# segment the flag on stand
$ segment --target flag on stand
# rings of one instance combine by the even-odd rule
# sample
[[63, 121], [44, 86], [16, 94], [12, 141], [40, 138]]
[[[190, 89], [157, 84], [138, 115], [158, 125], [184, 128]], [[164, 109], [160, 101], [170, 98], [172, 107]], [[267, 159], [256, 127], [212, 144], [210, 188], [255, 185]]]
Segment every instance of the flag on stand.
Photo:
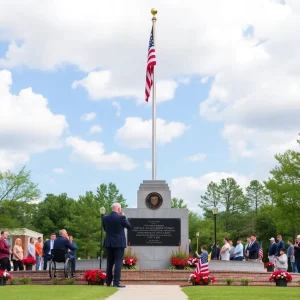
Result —
[[148, 51], [148, 55], [146, 71], [146, 76], [145, 95], [145, 99], [148, 103], [148, 99], [150, 96], [151, 90], [153, 83], [154, 66], [156, 65], [156, 55], [154, 42], [153, 31], [153, 27], [152, 27], [149, 44]]
[[209, 272], [208, 257], [208, 253], [206, 252], [202, 252], [204, 253], [201, 253], [200, 257], [196, 266], [196, 273], [200, 273], [207, 276], [208, 274], [209, 276]]
[[260, 246], [259, 251], [258, 255], [259, 253], [259, 260], [262, 260], [263, 256], [263, 251], [262, 246]]

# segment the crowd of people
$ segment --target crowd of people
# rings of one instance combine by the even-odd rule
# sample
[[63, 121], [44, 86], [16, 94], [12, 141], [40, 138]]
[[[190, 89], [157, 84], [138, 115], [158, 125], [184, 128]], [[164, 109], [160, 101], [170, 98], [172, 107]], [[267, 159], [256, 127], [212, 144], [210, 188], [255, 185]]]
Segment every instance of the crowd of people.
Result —
[[[243, 244], [241, 239], [236, 240], [236, 246], [233, 246], [233, 242], [227, 238], [224, 238], [223, 242], [223, 246], [220, 248], [218, 243], [212, 246], [211, 259], [214, 260], [223, 260], [250, 261], [257, 262], [262, 261], [263, 255], [263, 251], [262, 246], [258, 242], [255, 235], [250, 235], [247, 239], [245, 246]], [[287, 249], [281, 235], [277, 235], [277, 243], [274, 237], [270, 237], [270, 245], [268, 249], [268, 258], [269, 262], [273, 263], [277, 270], [282, 270], [287, 271], [289, 266], [292, 272], [296, 272], [300, 273], [300, 236], [299, 234], [293, 243], [290, 239], [287, 242]]]
[[35, 269], [38, 271], [42, 269], [47, 271], [47, 263], [52, 259], [51, 250], [54, 249], [64, 249], [66, 256], [70, 259], [71, 263], [72, 277], [74, 277], [76, 266], [76, 254], [77, 246], [75, 242], [73, 241], [73, 237], [67, 233], [65, 229], [59, 230], [59, 235], [57, 238], [55, 233], [51, 234], [49, 239], [47, 239], [43, 244], [42, 237], [38, 237], [37, 242], [32, 236], [29, 240], [27, 247], [27, 256], [25, 257], [24, 252], [25, 252], [23, 247], [21, 238], [16, 238], [14, 245], [11, 250], [9, 243], [7, 241], [9, 235], [8, 231], [1, 231], [0, 246], [0, 270], [4, 270], [11, 271], [11, 263], [12, 261], [14, 271], [24, 271], [24, 266], [23, 262], [24, 258], [31, 258], [35, 259]]

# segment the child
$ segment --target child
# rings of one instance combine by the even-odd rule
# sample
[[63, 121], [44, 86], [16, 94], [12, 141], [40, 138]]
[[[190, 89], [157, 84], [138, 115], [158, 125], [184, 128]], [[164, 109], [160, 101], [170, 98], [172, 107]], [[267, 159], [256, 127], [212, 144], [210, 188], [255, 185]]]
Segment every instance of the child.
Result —
[[203, 252], [199, 255], [197, 251], [195, 253], [199, 259], [199, 263], [197, 264], [196, 271], [198, 273], [202, 273], [204, 276], [205, 274], [207, 275], [209, 274], [208, 259], [208, 254], [206, 246], [203, 245], [201, 248], [201, 252]]
[[276, 256], [275, 259], [276, 270], [285, 271], [287, 271], [288, 267], [288, 260], [285, 249], [281, 248], [283, 249], [280, 249], [280, 256]]

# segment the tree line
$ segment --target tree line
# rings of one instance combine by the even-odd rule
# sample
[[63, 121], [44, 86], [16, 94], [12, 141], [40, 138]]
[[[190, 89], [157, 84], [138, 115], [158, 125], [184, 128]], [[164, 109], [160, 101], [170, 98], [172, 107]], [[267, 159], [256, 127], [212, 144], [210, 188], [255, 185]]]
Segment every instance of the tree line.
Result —
[[[202, 214], [189, 210], [189, 235], [192, 242], [193, 249], [196, 250], [196, 232], [200, 232], [199, 244], [206, 244], [209, 248], [214, 242], [214, 223], [212, 211], [213, 206], [218, 208], [217, 223], [217, 239], [220, 244], [224, 236], [228, 237], [234, 241], [238, 238], [245, 240], [248, 235], [256, 234], [266, 253], [269, 243], [269, 238], [278, 234], [283, 235], [284, 239], [294, 239], [296, 235], [300, 233], [300, 152], [289, 150], [284, 153], [275, 156], [276, 165], [270, 172], [270, 177], [265, 181], [252, 180], [244, 190], [234, 178], [225, 178], [218, 182], [210, 182], [203, 196], [199, 196], [198, 206]], [[79, 247], [78, 256], [82, 258], [94, 258], [99, 256], [100, 250], [100, 230], [101, 224], [100, 207], [105, 207], [107, 212], [111, 211], [112, 202], [120, 202], [123, 208], [128, 206], [127, 202], [114, 183], [99, 185], [96, 192], [88, 191], [76, 200], [63, 193], [58, 195], [47, 194], [44, 200], [40, 202], [33, 201], [41, 196], [37, 184], [31, 181], [31, 174], [24, 167], [16, 174], [10, 171], [0, 172], [0, 228], [10, 228], [23, 227], [43, 233], [45, 238], [59, 229], [66, 228], [73, 236]], [[186, 199], [172, 198], [172, 208], [188, 208]]]

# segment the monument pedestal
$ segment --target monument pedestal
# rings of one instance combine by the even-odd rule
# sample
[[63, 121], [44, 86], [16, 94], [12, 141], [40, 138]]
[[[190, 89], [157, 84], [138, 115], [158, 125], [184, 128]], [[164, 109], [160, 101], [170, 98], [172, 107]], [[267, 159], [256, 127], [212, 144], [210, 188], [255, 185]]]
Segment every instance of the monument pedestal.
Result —
[[133, 252], [138, 253], [138, 262], [137, 264], [139, 269], [169, 269], [171, 265], [170, 262], [170, 256], [172, 252], [177, 250], [179, 246], [183, 249], [188, 251], [188, 209], [171, 208], [171, 192], [166, 181], [160, 180], [145, 180], [140, 186], [137, 195], [137, 208], [124, 208], [124, 212], [129, 221], [132, 219], [133, 229], [128, 234], [128, 242]]

